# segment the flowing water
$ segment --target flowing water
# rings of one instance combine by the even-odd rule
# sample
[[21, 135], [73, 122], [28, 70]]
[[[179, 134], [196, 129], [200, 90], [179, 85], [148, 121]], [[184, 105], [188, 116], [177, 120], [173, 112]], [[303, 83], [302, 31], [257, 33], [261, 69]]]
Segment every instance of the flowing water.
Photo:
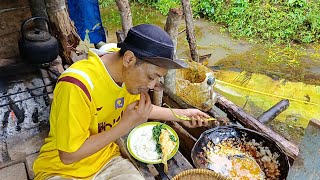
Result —
[[[313, 118], [320, 119], [320, 44], [296, 45], [287, 46], [275, 45], [268, 45], [261, 43], [251, 43], [247, 41], [233, 39], [228, 33], [224, 32], [220, 25], [213, 24], [206, 20], [202, 19], [195, 21], [195, 29], [199, 55], [212, 54], [210, 58], [203, 63], [213, 70], [217, 79], [234, 85], [236, 86], [230, 86], [223, 84], [216, 85], [216, 90], [221, 93], [248, 113], [258, 118], [262, 113], [284, 98], [290, 98], [290, 106], [274, 120], [268, 123], [269, 126], [293, 142], [299, 143], [304, 132], [304, 128], [308, 125], [309, 120]], [[135, 4], [131, 6], [134, 26], [141, 23], [151, 23], [164, 27], [167, 18], [153, 9]], [[100, 10], [104, 25], [108, 31], [108, 42], [116, 42], [115, 30], [122, 29], [117, 7], [113, 5], [113, 8], [105, 8]], [[186, 35], [182, 30], [186, 27], [183, 20], [179, 29], [183, 33], [180, 33], [178, 39], [177, 56], [180, 58], [186, 58], [190, 59], [190, 53]]]

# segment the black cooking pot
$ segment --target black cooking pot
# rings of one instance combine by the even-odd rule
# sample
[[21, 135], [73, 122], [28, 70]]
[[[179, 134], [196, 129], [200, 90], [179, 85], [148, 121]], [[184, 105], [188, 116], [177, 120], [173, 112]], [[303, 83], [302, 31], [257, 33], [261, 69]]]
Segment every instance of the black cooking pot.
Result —
[[[34, 17], [29, 19], [28, 19], [22, 23], [21, 28], [21, 38], [19, 41], [19, 49], [21, 57], [27, 62], [33, 64], [39, 64], [48, 63], [56, 59], [59, 53], [59, 48], [57, 39], [50, 35], [50, 31], [49, 22], [46, 18], [42, 17]], [[48, 26], [48, 32], [36, 28], [31, 31], [29, 31], [25, 32], [24, 27], [31, 21], [35, 20], [36, 19], [41, 19], [45, 20]]]
[[276, 153], [280, 156], [276, 158], [279, 164], [278, 168], [280, 172], [280, 175], [277, 180], [285, 180], [288, 174], [290, 166], [289, 161], [287, 156], [280, 147], [277, 143], [267, 136], [261, 133], [245, 128], [233, 125], [227, 126], [220, 126], [203, 132], [195, 144], [192, 150], [191, 155], [192, 160], [194, 164], [197, 168], [206, 168], [210, 169], [210, 166], [204, 162], [207, 162], [205, 155], [204, 149], [210, 141], [214, 146], [218, 144], [222, 141], [229, 139], [234, 139], [238, 141], [244, 142], [250, 142], [254, 139], [256, 143], [260, 143], [258, 150], [261, 146], [263, 148], [268, 147], [272, 154]]

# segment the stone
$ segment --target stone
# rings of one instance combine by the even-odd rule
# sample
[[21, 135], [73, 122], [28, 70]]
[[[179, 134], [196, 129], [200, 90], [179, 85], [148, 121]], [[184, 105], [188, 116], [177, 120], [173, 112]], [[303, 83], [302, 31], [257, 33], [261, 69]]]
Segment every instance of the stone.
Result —
[[0, 179], [3, 180], [28, 180], [26, 171], [24, 163], [19, 163], [11, 166], [0, 169]]
[[38, 157], [39, 153], [33, 153], [35, 154], [28, 155], [26, 158], [26, 167], [29, 179], [33, 179], [34, 178], [33, 165], [34, 162], [37, 157]]
[[4, 164], [9, 161], [10, 161], [10, 159], [8, 155], [7, 148], [5, 141], [0, 139], [0, 166]]
[[13, 0], [15, 1], [11, 0], [1, 0], [0, 7], [1, 10], [7, 9], [20, 7], [27, 6], [29, 5], [29, 1], [27, 0]]
[[[0, 27], [0, 36], [1, 40], [0, 43], [0, 59], [5, 58], [10, 58], [15, 57], [19, 55], [18, 42], [20, 38], [20, 33], [19, 31], [21, 27], [21, 23], [26, 19], [27, 19], [31, 16], [31, 12], [29, 7], [19, 7], [9, 10], [5, 10], [1, 12], [0, 13], [0, 20], [1, 24]], [[4, 4], [1, 0], [0, 4]]]
[[31, 14], [30, 8], [28, 7], [17, 7], [17, 8], [6, 11], [2, 11], [0, 14], [1, 14], [0, 18], [0, 22], [2, 22], [0, 28], [0, 36], [5, 37], [7, 37], [4, 35], [7, 35], [11, 33], [19, 31], [21, 29], [21, 25], [23, 21], [29, 18]]
[[1, 41], [0, 42], [0, 59], [2, 59], [11, 58], [19, 55], [18, 43], [17, 43], [19, 39], [20, 33], [18, 32], [12, 32], [11, 34], [0, 36]]
[[44, 144], [44, 139], [47, 137], [48, 133], [48, 129], [43, 129], [40, 133], [30, 132], [24, 132], [15, 136], [7, 138], [7, 147], [9, 156], [11, 160], [16, 160], [24, 158], [29, 155], [38, 152], [43, 144]]

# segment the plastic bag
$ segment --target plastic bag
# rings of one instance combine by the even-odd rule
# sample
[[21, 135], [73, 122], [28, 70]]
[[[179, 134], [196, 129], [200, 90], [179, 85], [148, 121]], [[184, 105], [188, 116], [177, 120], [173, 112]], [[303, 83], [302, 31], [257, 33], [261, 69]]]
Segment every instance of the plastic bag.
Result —
[[216, 94], [213, 90], [214, 82], [214, 76], [212, 71], [208, 68], [199, 63], [192, 61], [188, 61], [189, 69], [180, 69], [176, 70], [176, 93], [183, 101], [192, 106], [204, 111], [208, 111], [211, 107], [212, 108], [216, 101]]

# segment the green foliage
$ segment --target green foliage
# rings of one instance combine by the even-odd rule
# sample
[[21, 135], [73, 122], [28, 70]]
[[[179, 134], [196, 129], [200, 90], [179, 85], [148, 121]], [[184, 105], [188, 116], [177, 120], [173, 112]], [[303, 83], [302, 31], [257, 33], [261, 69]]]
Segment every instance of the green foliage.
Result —
[[109, 7], [113, 5], [115, 1], [113, 0], [98, 0], [98, 2], [101, 8], [105, 8]]
[[[275, 43], [288, 43], [293, 42], [308, 43], [318, 41], [320, 38], [320, 1], [316, 0], [312, 1], [302, 0], [270, 0], [266, 1], [262, 0], [191, 0], [191, 4], [194, 17], [198, 18], [203, 17], [217, 23], [223, 24], [233, 37], [238, 38], [246, 38], [251, 41], [255, 38], [255, 41], [265, 41]], [[146, 3], [159, 10], [162, 14], [166, 14], [171, 7], [179, 6], [180, 1], [176, 0], [137, 0], [141, 3]]]
[[[264, 3], [264, 1], [257, 0], [248, 2], [247, 0], [232, 0], [230, 1], [212, 0], [212, 6], [215, 10], [214, 13], [206, 17], [215, 22], [225, 24], [232, 36], [236, 38], [248, 38], [249, 40], [253, 38], [275, 43], [288, 43], [292, 41], [307, 43], [313, 42], [319, 40], [320, 36], [320, 12], [319, 8], [320, 4], [319, 2], [310, 2], [308, 3], [304, 0], [289, 0], [288, 2], [272, 1], [268, 3]], [[194, 0], [201, 4], [202, 4], [202, 0]]]
[[159, 11], [161, 14], [166, 15], [168, 14], [170, 8], [175, 8], [180, 7], [180, 1], [178, 0], [132, 0], [140, 3], [144, 3], [150, 5]]
[[[101, 15], [103, 25], [109, 29], [116, 29], [121, 28], [121, 17], [117, 6], [115, 1], [113, 0], [99, 0]], [[132, 1], [134, 2], [130, 2], [130, 5], [132, 16], [133, 25], [135, 25], [143, 23], [150, 23], [157, 24], [157, 20], [158, 21], [162, 20], [161, 16], [159, 16], [159, 12], [150, 7], [146, 6], [141, 6], [141, 4], [137, 1]]]

